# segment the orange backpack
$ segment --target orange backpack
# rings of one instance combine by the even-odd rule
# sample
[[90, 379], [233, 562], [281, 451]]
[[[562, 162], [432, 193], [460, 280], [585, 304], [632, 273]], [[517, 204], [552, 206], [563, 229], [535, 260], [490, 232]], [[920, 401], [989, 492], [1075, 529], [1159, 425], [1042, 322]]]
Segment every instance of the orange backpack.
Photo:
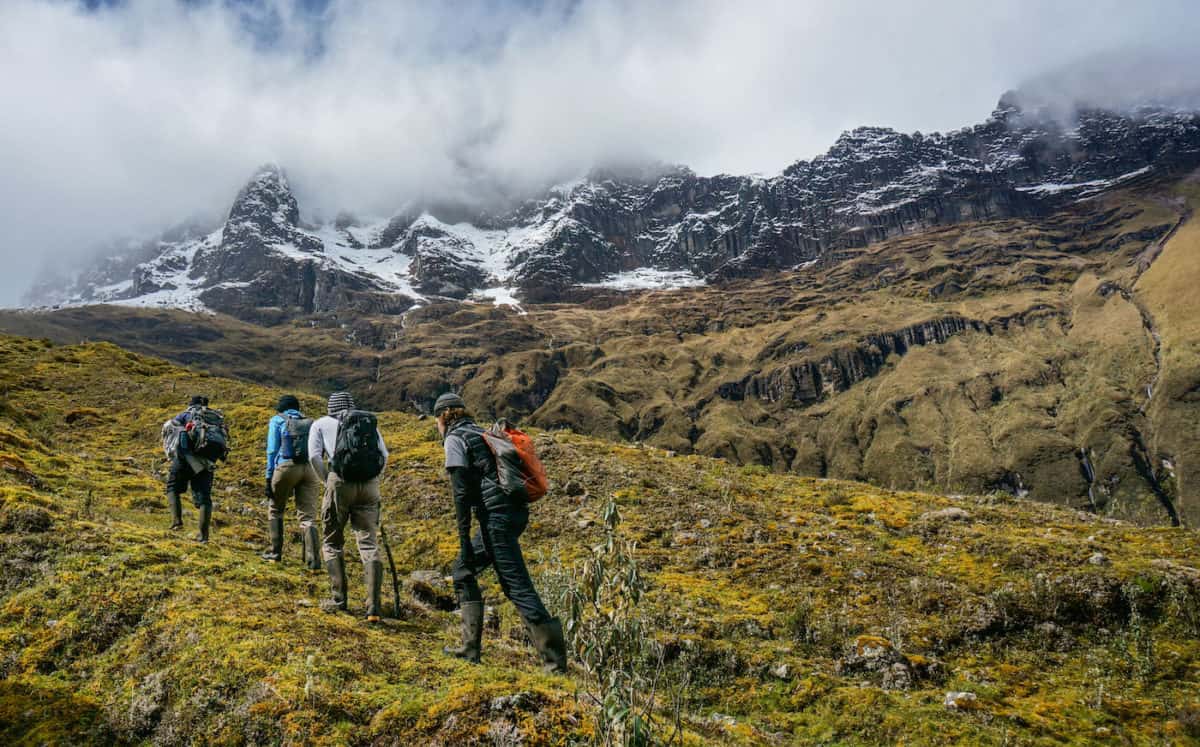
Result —
[[549, 484], [544, 468], [537, 455], [532, 438], [502, 418], [483, 434], [484, 441], [495, 456], [498, 480], [502, 489], [510, 495], [521, 495], [529, 502], [535, 502], [548, 492]]

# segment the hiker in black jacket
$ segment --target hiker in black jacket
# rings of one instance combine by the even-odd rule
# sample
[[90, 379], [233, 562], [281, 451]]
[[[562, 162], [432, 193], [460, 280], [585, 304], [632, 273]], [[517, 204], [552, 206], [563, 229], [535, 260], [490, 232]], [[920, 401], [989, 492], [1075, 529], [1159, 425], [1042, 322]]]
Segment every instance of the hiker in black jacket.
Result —
[[164, 445], [171, 460], [166, 485], [166, 491], [172, 518], [171, 530], [183, 529], [181, 494], [190, 490], [192, 501], [199, 514], [199, 530], [195, 540], [200, 543], [208, 543], [212, 509], [211, 497], [215, 466], [214, 462], [193, 453], [189, 446], [189, 433], [199, 412], [207, 408], [209, 401], [206, 396], [194, 395], [190, 400], [188, 408], [163, 424]]
[[[462, 614], [462, 647], [444, 649], [446, 653], [473, 662], [480, 660], [484, 605], [476, 575], [494, 565], [503, 592], [517, 608], [548, 671], [566, 672], [566, 649], [561, 622], [549, 614], [533, 585], [521, 551], [519, 538], [529, 522], [528, 504], [521, 498], [514, 499], [502, 491], [497, 481], [495, 461], [482, 436], [483, 430], [467, 415], [464, 401], [456, 394], [447, 393], [437, 399], [434, 410], [439, 430], [444, 440], [445, 464], [453, 491], [460, 551], [453, 565], [452, 575]], [[480, 529], [471, 537], [471, 514], [476, 517]]]

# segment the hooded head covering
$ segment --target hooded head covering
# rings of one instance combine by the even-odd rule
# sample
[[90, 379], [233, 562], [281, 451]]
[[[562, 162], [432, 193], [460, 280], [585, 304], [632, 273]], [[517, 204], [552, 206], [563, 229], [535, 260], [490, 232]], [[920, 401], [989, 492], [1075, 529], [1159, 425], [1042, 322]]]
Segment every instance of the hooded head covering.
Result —
[[295, 395], [285, 394], [279, 398], [276, 407], [276, 412], [283, 412], [287, 410], [300, 410], [300, 404], [298, 399]]
[[355, 409], [355, 404], [351, 395], [349, 392], [342, 391], [333, 393], [329, 396], [327, 410], [329, 415], [336, 415], [345, 411]]
[[435, 403], [433, 412], [435, 416], [439, 415], [445, 410], [452, 408], [466, 408], [465, 402], [458, 394], [451, 392], [447, 392], [438, 397]]

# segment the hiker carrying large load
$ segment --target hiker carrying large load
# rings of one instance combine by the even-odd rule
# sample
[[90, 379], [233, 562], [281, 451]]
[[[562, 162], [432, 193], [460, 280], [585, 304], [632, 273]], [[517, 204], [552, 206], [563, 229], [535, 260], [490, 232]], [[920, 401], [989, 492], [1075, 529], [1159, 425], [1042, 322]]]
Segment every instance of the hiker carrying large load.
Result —
[[162, 429], [164, 451], [171, 460], [166, 486], [166, 491], [172, 518], [171, 530], [183, 529], [181, 494], [190, 489], [193, 504], [199, 512], [199, 530], [195, 540], [203, 544], [208, 541], [212, 512], [212, 487], [216, 463], [227, 458], [229, 450], [229, 433], [221, 412], [210, 408], [207, 396], [195, 395], [190, 398], [188, 409], [164, 423]]
[[316, 520], [321, 483], [309, 465], [308, 442], [313, 421], [301, 413], [298, 398], [289, 394], [281, 396], [276, 406], [276, 413], [270, 420], [267, 428], [265, 493], [269, 502], [268, 515], [268, 534], [271, 548], [262, 554], [263, 559], [272, 562], [281, 562], [284, 537], [284, 515], [289, 499], [294, 495], [298, 520], [303, 544], [303, 561], [310, 570], [322, 569], [320, 542]]
[[[500, 424], [491, 431], [485, 431], [467, 414], [464, 401], [456, 394], [448, 393], [438, 397], [433, 410], [444, 441], [445, 465], [452, 487], [460, 551], [451, 569], [462, 618], [462, 647], [445, 649], [445, 653], [474, 662], [480, 660], [484, 605], [477, 575], [493, 565], [504, 593], [517, 608], [548, 671], [566, 672], [566, 648], [561, 622], [547, 611], [531, 580], [518, 540], [529, 520], [529, 503], [545, 492], [545, 478], [525, 434]], [[479, 524], [479, 530], [471, 537], [472, 513]]]
[[308, 457], [312, 468], [326, 486], [322, 506], [323, 540], [322, 551], [331, 586], [331, 598], [326, 607], [343, 611], [347, 609], [345, 568], [343, 556], [345, 524], [349, 522], [357, 543], [364, 570], [367, 593], [366, 614], [368, 622], [378, 622], [381, 616], [380, 595], [383, 573], [383, 566], [378, 544], [380, 517], [380, 476], [386, 464], [388, 453], [373, 414], [356, 409], [349, 392], [335, 392], [328, 399], [328, 415], [317, 420], [309, 430]]

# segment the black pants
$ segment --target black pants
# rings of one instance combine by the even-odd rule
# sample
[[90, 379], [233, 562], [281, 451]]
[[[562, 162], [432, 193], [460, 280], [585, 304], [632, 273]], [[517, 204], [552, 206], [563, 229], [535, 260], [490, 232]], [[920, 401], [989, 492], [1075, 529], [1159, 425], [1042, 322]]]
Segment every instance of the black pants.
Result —
[[203, 470], [198, 473], [194, 470], [185, 458], [177, 456], [172, 462], [168, 475], [166, 487], [168, 493], [174, 493], [180, 496], [190, 489], [193, 505], [197, 508], [212, 506], [211, 495], [214, 474], [214, 470]]
[[549, 621], [551, 617], [534, 587], [520, 548], [519, 537], [527, 527], [529, 514], [526, 504], [493, 509], [477, 508], [476, 513], [480, 527], [472, 541], [475, 553], [475, 564], [466, 568], [458, 558], [453, 565], [452, 575], [456, 592], [462, 602], [479, 602], [483, 600], [476, 576], [490, 565], [494, 567], [504, 594], [516, 607], [524, 620], [530, 624], [539, 624]]

